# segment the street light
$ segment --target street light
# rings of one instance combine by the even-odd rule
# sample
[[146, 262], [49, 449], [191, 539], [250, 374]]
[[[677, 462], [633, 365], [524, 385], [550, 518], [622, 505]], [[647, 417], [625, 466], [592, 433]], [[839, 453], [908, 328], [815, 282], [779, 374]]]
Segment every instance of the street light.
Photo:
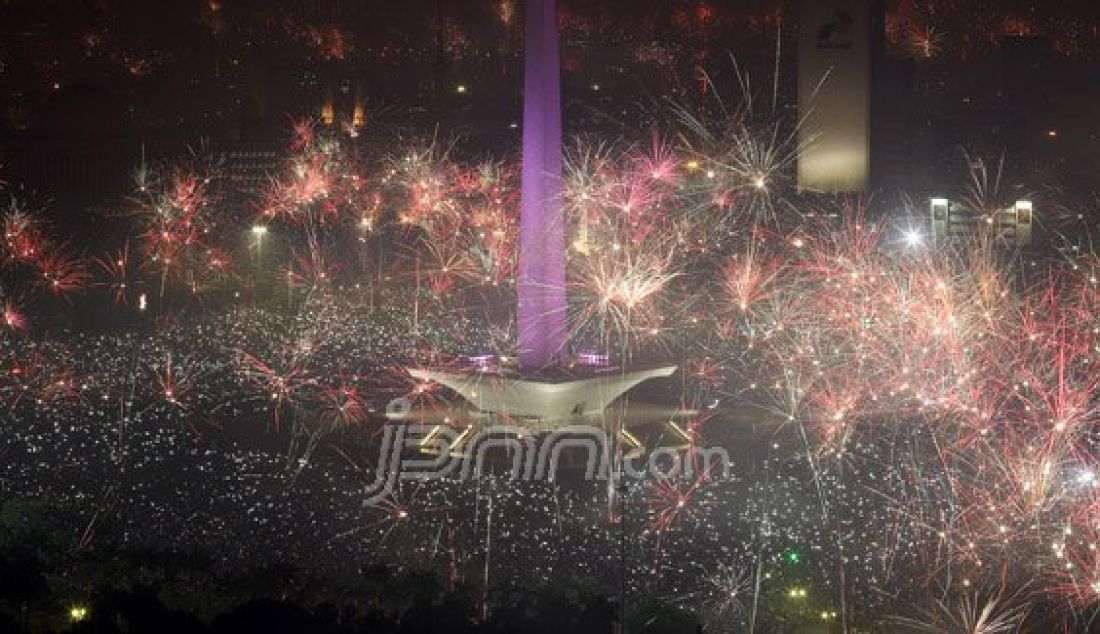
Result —
[[264, 238], [268, 232], [268, 226], [261, 224], [256, 224], [251, 227], [251, 233], [254, 237], [255, 242], [253, 255], [254, 265], [254, 275], [252, 281], [252, 285], [254, 286], [259, 275], [261, 269], [263, 254], [263, 246]]
[[923, 236], [917, 229], [908, 229], [903, 232], [903, 240], [908, 247], [913, 248], [920, 246], [923, 242]]
[[78, 623], [87, 619], [88, 613], [88, 609], [82, 605], [72, 605], [69, 609], [68, 615], [71, 622]]

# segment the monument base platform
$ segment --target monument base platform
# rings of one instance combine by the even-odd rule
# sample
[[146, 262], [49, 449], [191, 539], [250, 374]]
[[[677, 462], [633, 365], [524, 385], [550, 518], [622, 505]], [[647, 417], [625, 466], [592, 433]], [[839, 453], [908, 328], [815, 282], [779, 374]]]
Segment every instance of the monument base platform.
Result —
[[409, 374], [420, 380], [439, 383], [457, 392], [473, 407], [476, 415], [494, 418], [499, 422], [526, 427], [534, 431], [549, 431], [562, 426], [591, 422], [595, 418], [602, 418], [606, 409], [617, 399], [636, 386], [650, 379], [672, 376], [677, 366], [664, 366], [642, 370], [601, 374], [577, 378], [571, 376], [551, 377], [515, 377], [483, 372], [464, 373], [410, 368]]

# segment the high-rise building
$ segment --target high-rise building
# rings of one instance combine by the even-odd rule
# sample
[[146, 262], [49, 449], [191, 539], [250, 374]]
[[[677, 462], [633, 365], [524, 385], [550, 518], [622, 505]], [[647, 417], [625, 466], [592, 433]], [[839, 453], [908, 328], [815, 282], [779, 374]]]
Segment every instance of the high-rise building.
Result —
[[798, 188], [803, 191], [840, 192], [861, 192], [868, 189], [870, 174], [871, 42], [871, 0], [803, 0], [800, 10], [798, 75], [799, 131]]

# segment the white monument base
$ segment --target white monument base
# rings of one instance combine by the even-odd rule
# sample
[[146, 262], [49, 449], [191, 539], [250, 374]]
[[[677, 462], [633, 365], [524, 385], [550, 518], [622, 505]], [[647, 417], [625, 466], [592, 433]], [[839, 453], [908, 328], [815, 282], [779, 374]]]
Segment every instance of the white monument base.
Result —
[[525, 426], [535, 431], [548, 431], [561, 426], [584, 423], [586, 419], [602, 416], [605, 409], [626, 392], [646, 380], [670, 376], [676, 371], [676, 365], [623, 373], [612, 373], [585, 378], [556, 381], [505, 377], [488, 373], [457, 373], [410, 368], [409, 374], [420, 380], [437, 382], [459, 393], [476, 410], [475, 415], [499, 418], [500, 422]]

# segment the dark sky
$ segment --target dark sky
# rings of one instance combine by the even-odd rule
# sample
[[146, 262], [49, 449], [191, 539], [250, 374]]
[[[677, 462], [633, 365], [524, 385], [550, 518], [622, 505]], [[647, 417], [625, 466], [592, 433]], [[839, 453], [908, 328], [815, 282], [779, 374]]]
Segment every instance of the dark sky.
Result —
[[[364, 0], [312, 0], [296, 2], [273, 0], [8, 0], [0, 5], [0, 100], [3, 128], [16, 131], [40, 126], [80, 128], [93, 118], [97, 127], [112, 125], [111, 109], [134, 125], [188, 125], [202, 128], [230, 114], [250, 115], [268, 106], [265, 91], [282, 95], [341, 65], [364, 69], [402, 65], [408, 70], [460, 69], [473, 60], [487, 61], [478, 74], [491, 73], [491, 58], [512, 56], [521, 42], [522, 1], [514, 0], [411, 0], [403, 2]], [[726, 49], [746, 56], [770, 50], [777, 28], [796, 28], [791, 3], [756, 1], [562, 0], [561, 13], [566, 41], [578, 45], [622, 47], [624, 64], [641, 66], [639, 73], [664, 72], [721, 57]], [[1070, 0], [1058, 2], [927, 0], [899, 0], [888, 4], [886, 26], [889, 52], [896, 57], [926, 57], [958, 62], [994, 55], [1006, 34], [1048, 37], [1055, 54], [1067, 60], [1094, 60], [1100, 53], [1100, 3]], [[370, 98], [402, 104], [423, 99], [428, 88], [406, 74], [371, 76]], [[73, 117], [60, 106], [49, 104], [53, 94], [75, 84], [82, 87], [71, 101], [90, 104], [99, 117]], [[303, 104], [274, 103], [276, 111]]]
[[[64, 159], [84, 170], [89, 164], [131, 164], [140, 152], [179, 154], [202, 137], [218, 142], [281, 141], [294, 118], [316, 116], [326, 99], [346, 116], [355, 98], [390, 121], [430, 131], [436, 123], [469, 139], [471, 148], [498, 151], [513, 146], [518, 110], [523, 1], [519, 0], [307, 0], [7, 0], [0, 3], [0, 165], [5, 180], [21, 180], [26, 172], [67, 173]], [[1059, 161], [1087, 172], [1092, 164], [1075, 157], [1096, 155], [1091, 93], [1100, 54], [1100, 1], [1027, 2], [1015, 0], [899, 0], [887, 3], [884, 16], [885, 54], [897, 100], [887, 108], [906, 111], [903, 130], [947, 119], [927, 143], [933, 153], [953, 144], [969, 144], [975, 127], [995, 129], [988, 146], [1030, 149], [1031, 138], [1060, 127]], [[655, 101], [700, 91], [700, 68], [732, 86], [730, 54], [759, 76], [771, 72], [777, 34], [783, 34], [784, 79], [790, 79], [797, 12], [791, 2], [752, 0], [560, 0], [568, 125], [599, 131], [599, 124], [644, 127], [641, 113]], [[100, 174], [85, 174], [90, 183], [105, 182]]]

